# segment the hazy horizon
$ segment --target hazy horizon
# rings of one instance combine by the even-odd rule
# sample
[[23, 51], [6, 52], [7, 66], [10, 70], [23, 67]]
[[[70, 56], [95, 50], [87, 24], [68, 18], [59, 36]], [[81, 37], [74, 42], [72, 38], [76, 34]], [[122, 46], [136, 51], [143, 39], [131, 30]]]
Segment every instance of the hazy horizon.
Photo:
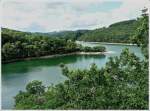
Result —
[[[6, 27], [2, 27], [0, 28], [4, 28], [12, 30], [20, 31], [25, 32], [38, 33], [55, 33], [56, 31], [56, 33], [68, 31], [72, 31], [85, 30], [93, 30], [103, 28], [105, 27], [106, 28], [113, 24], [121, 22], [127, 21], [129, 20], [125, 20], [123, 21], [119, 21], [111, 24], [107, 26], [99, 27], [91, 29], [77, 29], [73, 30], [69, 29], [71, 30], [67, 29], [69, 30], [64, 30], [52, 31], [48, 31], [44, 32], [40, 31], [27, 31], [16, 29], [14, 29]], [[132, 20], [137, 20], [135, 19], [129, 19]]]
[[148, 5], [148, 0], [143, 1], [139, 0], [69, 0], [71, 1], [63, 0], [29, 0], [2, 0], [2, 27], [17, 30], [28, 32], [44, 32], [42, 33], [51, 32], [69, 31], [82, 30], [91, 30], [104, 27], [107, 27], [112, 24], [118, 22], [135, 19], [140, 16], [141, 12], [141, 8], [142, 9]]

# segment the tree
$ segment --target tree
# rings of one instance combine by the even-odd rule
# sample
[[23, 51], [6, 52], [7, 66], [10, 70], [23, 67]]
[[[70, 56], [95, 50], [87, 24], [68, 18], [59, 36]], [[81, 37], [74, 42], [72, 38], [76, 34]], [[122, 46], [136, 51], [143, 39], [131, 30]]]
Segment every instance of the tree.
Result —
[[40, 95], [44, 93], [45, 91], [45, 86], [43, 86], [41, 81], [33, 80], [35, 81], [30, 82], [26, 87], [27, 92], [29, 92], [31, 94], [35, 94]]
[[131, 37], [131, 39], [133, 42], [134, 43], [138, 44], [138, 46], [141, 46], [142, 50], [142, 51], [147, 59], [148, 57], [148, 44], [149, 38], [148, 40], [149, 34], [148, 30], [149, 32], [149, 17], [147, 13], [147, 8], [146, 8], [142, 10], [142, 16], [138, 19], [138, 23], [139, 23], [138, 27], [132, 39]]

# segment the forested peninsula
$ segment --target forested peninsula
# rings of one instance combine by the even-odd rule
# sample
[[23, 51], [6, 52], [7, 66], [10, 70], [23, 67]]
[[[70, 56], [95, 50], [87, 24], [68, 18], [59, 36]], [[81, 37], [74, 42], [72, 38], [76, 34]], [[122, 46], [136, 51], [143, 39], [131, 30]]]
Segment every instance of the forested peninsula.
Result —
[[[101, 52], [105, 52], [106, 50], [106, 48], [102, 46], [90, 47], [83, 47], [82, 45], [78, 44], [76, 44], [76, 42], [72, 40], [60, 38], [54, 38], [42, 36], [37, 36], [33, 34], [17, 31], [10, 30], [6, 29], [2, 29], [2, 62], [5, 63], [12, 62], [20, 60], [32, 59], [34, 58], [51, 55], [54, 56], [68, 54], [97, 54], [97, 53], [94, 52], [99, 52], [98, 55]], [[84, 52], [85, 53], [80, 53], [80, 52]]]

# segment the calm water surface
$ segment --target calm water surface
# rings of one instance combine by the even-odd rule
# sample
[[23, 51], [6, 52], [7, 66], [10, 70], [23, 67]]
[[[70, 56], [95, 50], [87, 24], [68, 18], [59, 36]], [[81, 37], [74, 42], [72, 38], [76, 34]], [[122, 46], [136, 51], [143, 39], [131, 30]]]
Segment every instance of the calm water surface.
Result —
[[[45, 85], [57, 84], [66, 80], [67, 79], [66, 77], [62, 75], [61, 68], [60, 70], [59, 64], [62, 63], [66, 64], [69, 68], [74, 69], [76, 69], [81, 68], [79, 69], [89, 68], [90, 66], [90, 64], [95, 63], [97, 64], [99, 68], [103, 67], [108, 60], [109, 57], [115, 56], [119, 56], [122, 50], [123, 49], [127, 47], [131, 51], [141, 58], [143, 58], [143, 56], [141, 53], [140, 48], [136, 47], [138, 46], [117, 45], [112, 45], [100, 44], [102, 45], [104, 45], [107, 49], [107, 51], [111, 51], [112, 53], [104, 55], [85, 55], [75, 55], [59, 57], [43, 59], [32, 60], [28, 61], [17, 62], [13, 63], [5, 64], [2, 65], [2, 108], [5, 109], [13, 109], [14, 104], [14, 100], [13, 98], [19, 91], [20, 90], [25, 90], [25, 88], [26, 84], [33, 80], [38, 80], [42, 81]], [[90, 46], [101, 45], [97, 43], [96, 43], [81, 43], [86, 46], [86, 45]]]

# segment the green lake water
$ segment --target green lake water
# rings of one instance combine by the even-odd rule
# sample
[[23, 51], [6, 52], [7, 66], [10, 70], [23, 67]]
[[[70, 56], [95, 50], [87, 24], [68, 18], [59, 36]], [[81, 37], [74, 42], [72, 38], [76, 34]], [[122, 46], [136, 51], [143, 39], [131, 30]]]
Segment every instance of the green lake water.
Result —
[[[28, 85], [26, 84], [33, 80], [39, 80], [43, 82], [43, 84], [47, 86], [53, 84], [57, 84], [66, 80], [67, 79], [66, 77], [62, 75], [61, 69], [59, 66], [60, 63], [64, 63], [65, 64], [71, 69], [76, 69], [81, 68], [79, 69], [89, 68], [92, 63], [96, 63], [99, 68], [104, 67], [106, 62], [107, 62], [109, 57], [115, 56], [119, 56], [122, 50], [123, 49], [127, 47], [130, 51], [135, 53], [135, 54], [141, 58], [143, 58], [143, 56], [140, 49], [136, 46], [119, 45], [115, 45], [101, 44], [102, 45], [104, 45], [106, 47], [107, 51], [110, 51], [110, 53], [105, 55], [74, 55], [59, 57], [52, 58], [40, 59], [24, 61], [16, 62], [2, 65], [2, 109], [13, 109], [14, 103], [14, 98], [13, 98], [19, 91], [20, 90], [25, 90], [25, 86]], [[84, 45], [93, 46], [98, 45], [101, 45], [99, 43], [81, 43]]]

